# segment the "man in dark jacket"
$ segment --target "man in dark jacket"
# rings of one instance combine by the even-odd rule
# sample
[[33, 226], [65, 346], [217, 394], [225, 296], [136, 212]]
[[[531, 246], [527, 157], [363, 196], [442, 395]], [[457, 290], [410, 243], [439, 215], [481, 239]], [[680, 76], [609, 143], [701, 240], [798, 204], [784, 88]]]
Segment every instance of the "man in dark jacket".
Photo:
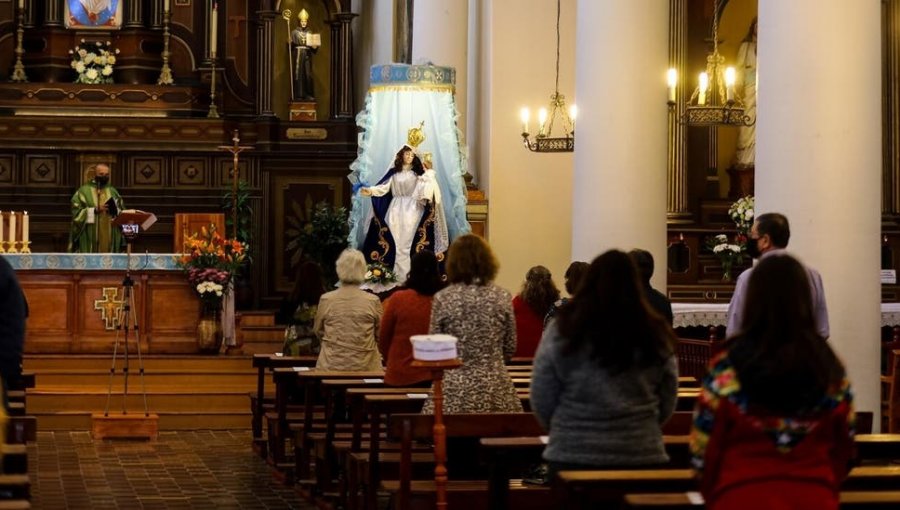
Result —
[[652, 254], [646, 250], [638, 249], [634, 249], [629, 253], [638, 270], [639, 276], [641, 278], [646, 298], [648, 302], [654, 310], [667, 320], [671, 326], [673, 323], [673, 315], [671, 303], [666, 295], [656, 290], [651, 287], [650, 280], [654, 272], [654, 260]]

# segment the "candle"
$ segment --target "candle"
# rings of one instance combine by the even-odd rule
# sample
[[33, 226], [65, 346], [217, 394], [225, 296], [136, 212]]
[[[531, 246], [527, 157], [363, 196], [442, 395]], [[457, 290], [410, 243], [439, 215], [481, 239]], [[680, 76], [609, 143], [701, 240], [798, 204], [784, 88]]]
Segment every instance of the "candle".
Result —
[[18, 7], [20, 10], [24, 9], [25, 4], [25, 0], [18, 0]]
[[526, 135], [529, 131], [529, 125], [528, 127], [530, 114], [528, 107], [523, 107], [520, 111], [520, 117], [522, 124], [522, 133]]
[[217, 3], [214, 3], [211, 13], [210, 43], [210, 56], [215, 59], [216, 56], [217, 25]]
[[539, 129], [539, 135], [545, 135], [545, 124], [547, 119], [548, 113], [545, 108], [541, 108], [538, 113]]
[[709, 78], [708, 73], [704, 72], [700, 74], [700, 83], [699, 90], [698, 105], [706, 105], [706, 95], [709, 85]]
[[10, 212], [9, 219], [9, 240], [12, 244], [11, 245], [14, 249], [14, 244], [16, 240], [16, 212]]
[[23, 229], [22, 236], [23, 246], [29, 242], [29, 229], [30, 221], [29, 216], [27, 211], [23, 212], [22, 231]]
[[725, 73], [726, 95], [726, 101], [731, 104], [734, 100], [735, 92], [735, 87], [736, 75], [734, 67], [727, 67]]
[[170, 10], [170, 0], [164, 0], [164, 12], [169, 12]]
[[668, 103], [675, 103], [676, 101], [677, 70], [673, 68], [670, 68], [667, 73], [668, 97]]
[[3, 242], [5, 241], [4, 234], [4, 214], [1, 210], [0, 213], [0, 252], [4, 251], [3, 250]]

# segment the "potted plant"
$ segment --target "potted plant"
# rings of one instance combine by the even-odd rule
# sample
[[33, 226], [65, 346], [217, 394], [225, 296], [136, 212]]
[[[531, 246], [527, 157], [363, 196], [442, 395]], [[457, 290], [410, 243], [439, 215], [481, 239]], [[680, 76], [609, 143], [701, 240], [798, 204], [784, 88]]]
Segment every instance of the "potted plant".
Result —
[[293, 213], [287, 219], [290, 226], [285, 233], [287, 240], [286, 249], [290, 254], [291, 267], [295, 267], [305, 258], [318, 263], [322, 269], [327, 285], [332, 286], [337, 282], [335, 263], [339, 255], [347, 246], [347, 239], [349, 234], [348, 213], [344, 207], [331, 205], [325, 202], [321, 202], [315, 205], [312, 211], [303, 211], [295, 201], [292, 205]]

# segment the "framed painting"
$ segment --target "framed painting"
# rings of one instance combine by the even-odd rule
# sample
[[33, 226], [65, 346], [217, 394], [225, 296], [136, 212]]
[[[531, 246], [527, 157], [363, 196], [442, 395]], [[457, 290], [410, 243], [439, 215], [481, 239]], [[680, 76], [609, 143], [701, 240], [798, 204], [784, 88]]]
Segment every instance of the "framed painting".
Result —
[[65, 27], [71, 29], [102, 29], [107, 30], [120, 28], [122, 24], [122, 5], [125, 0], [65, 0]]

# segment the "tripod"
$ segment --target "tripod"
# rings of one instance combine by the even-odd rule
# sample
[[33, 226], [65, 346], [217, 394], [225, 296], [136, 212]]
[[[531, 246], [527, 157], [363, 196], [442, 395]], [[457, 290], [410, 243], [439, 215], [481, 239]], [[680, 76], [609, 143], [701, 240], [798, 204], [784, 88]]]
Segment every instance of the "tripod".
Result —
[[130, 331], [134, 333], [139, 369], [139, 375], [143, 400], [145, 416], [149, 416], [146, 391], [144, 380], [144, 370], [140, 340], [140, 332], [136, 316], [133, 288], [135, 283], [131, 277], [131, 264], [132, 244], [136, 239], [139, 229], [139, 225], [133, 224], [122, 224], [122, 232], [126, 242], [126, 272], [123, 281], [123, 307], [116, 320], [116, 334], [104, 416], [108, 418], [113, 384], [115, 376], [116, 366], [121, 336], [123, 345], [124, 356], [122, 369], [124, 381], [122, 407], [122, 414], [127, 415], [128, 380], [129, 376], [129, 341]]

